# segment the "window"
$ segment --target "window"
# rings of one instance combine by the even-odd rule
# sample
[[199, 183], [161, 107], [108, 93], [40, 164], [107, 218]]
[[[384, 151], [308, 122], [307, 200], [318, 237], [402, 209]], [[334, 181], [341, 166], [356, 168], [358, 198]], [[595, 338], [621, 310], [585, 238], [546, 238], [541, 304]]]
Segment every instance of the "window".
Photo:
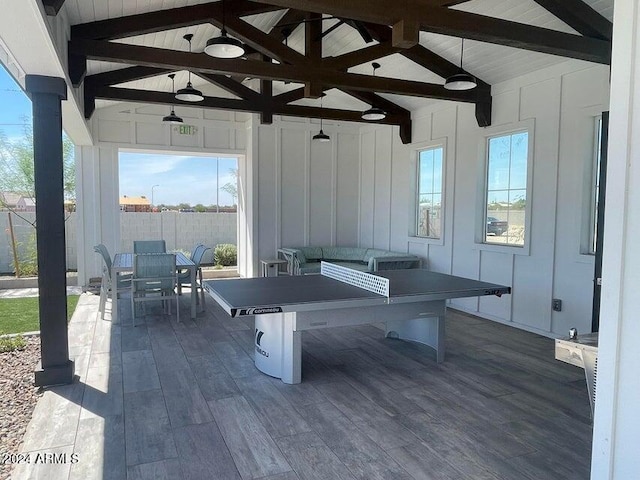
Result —
[[598, 229], [598, 208], [600, 193], [600, 172], [601, 158], [602, 136], [602, 116], [600, 115], [595, 118], [595, 130], [594, 134], [595, 138], [593, 157], [594, 158], [591, 190], [591, 213], [589, 233], [589, 254], [595, 254]]
[[416, 236], [421, 237], [439, 239], [442, 233], [442, 208], [443, 162], [443, 147], [436, 147], [418, 151], [417, 171], [416, 220]]
[[520, 131], [504, 135], [489, 137], [487, 142], [486, 213], [486, 227], [484, 233], [484, 242], [490, 244], [496, 244], [523, 247], [525, 242], [528, 161], [529, 143], [529, 135], [527, 131]]

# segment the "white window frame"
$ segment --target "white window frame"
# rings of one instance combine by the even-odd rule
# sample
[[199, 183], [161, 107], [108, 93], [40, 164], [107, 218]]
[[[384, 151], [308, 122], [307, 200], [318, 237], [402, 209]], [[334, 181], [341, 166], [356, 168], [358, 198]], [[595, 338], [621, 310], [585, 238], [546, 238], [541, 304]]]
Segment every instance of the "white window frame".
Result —
[[[531, 119], [507, 125], [485, 128], [479, 144], [478, 175], [478, 181], [476, 201], [477, 208], [476, 213], [476, 228], [475, 243], [476, 249], [526, 256], [530, 255], [531, 223], [531, 212], [533, 200], [534, 150], [535, 134], [535, 120]], [[515, 134], [516, 133], [527, 132], [528, 137], [527, 160], [526, 202], [525, 209], [525, 232], [523, 245], [486, 243], [486, 219], [488, 214], [487, 210], [488, 166], [489, 140], [497, 137]]]
[[[602, 114], [594, 116], [593, 135], [593, 140], [591, 177], [591, 181], [589, 187], [589, 223], [587, 227], [588, 235], [585, 244], [585, 248], [582, 249], [582, 254], [591, 256], [595, 255], [595, 243], [597, 215], [597, 204], [595, 200], [596, 193], [599, 188], [599, 165], [601, 144], [602, 132]], [[599, 200], [600, 202], [600, 195], [598, 191]]]
[[[439, 245], [444, 245], [446, 212], [446, 207], [447, 203], [446, 199], [447, 191], [446, 187], [447, 183], [447, 152], [446, 141], [440, 140], [437, 141], [427, 142], [417, 145], [411, 151], [411, 170], [410, 209], [409, 216], [410, 220], [408, 240], [413, 243], [419, 243]], [[440, 237], [434, 237], [419, 236], [417, 230], [417, 222], [419, 211], [418, 199], [419, 187], [419, 158], [422, 151], [435, 149], [442, 148], [442, 165], [441, 206], [441, 214]]]

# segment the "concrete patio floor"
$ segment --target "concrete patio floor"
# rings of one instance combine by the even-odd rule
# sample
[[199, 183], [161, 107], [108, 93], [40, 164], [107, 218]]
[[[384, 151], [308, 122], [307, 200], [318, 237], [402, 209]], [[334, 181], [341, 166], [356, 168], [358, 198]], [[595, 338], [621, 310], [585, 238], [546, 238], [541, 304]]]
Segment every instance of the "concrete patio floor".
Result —
[[[83, 293], [70, 324], [70, 343], [78, 377], [73, 385], [49, 388], [39, 402], [25, 436], [24, 452], [30, 452], [30, 462], [17, 465], [12, 478], [89, 479], [322, 479], [541, 479], [588, 479], [591, 447], [590, 410], [582, 371], [553, 360], [553, 340], [449, 310], [447, 321], [447, 361], [436, 365], [428, 348], [385, 338], [377, 327], [366, 326], [307, 332], [303, 336], [303, 384], [291, 386], [261, 374], [253, 367], [253, 321], [231, 319], [208, 298], [206, 312], [181, 323], [157, 310], [145, 318], [146, 324], [132, 328], [128, 301], [121, 302], [122, 326], [98, 319], [98, 297]], [[187, 313], [188, 296], [181, 298]]]

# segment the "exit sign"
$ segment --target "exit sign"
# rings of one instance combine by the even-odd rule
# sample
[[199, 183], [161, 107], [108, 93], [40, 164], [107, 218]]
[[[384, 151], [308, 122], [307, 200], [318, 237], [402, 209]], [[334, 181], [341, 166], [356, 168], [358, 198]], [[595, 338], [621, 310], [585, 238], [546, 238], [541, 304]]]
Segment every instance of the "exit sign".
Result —
[[196, 135], [198, 131], [198, 127], [191, 125], [176, 125], [178, 126], [174, 126], [174, 131], [179, 134], [182, 135]]

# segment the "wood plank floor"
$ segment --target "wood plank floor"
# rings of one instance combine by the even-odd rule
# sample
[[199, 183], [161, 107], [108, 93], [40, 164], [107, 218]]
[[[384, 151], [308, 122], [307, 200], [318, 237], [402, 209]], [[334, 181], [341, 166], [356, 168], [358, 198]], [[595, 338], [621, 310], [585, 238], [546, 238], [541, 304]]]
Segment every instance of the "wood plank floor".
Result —
[[291, 386], [261, 374], [253, 366], [253, 320], [231, 319], [209, 299], [206, 312], [181, 324], [155, 310], [137, 327], [129, 326], [130, 314], [123, 303], [123, 326], [98, 319], [96, 297], [84, 294], [71, 324], [70, 343], [79, 379], [74, 385], [49, 389], [39, 403], [25, 438], [24, 452], [77, 453], [77, 462], [60, 465], [24, 464], [14, 470], [13, 478], [100, 479], [319, 479], [487, 479], [492, 480], [589, 479], [592, 432], [588, 399], [582, 370], [555, 361], [553, 340], [450, 310], [447, 315], [447, 354], [445, 363], [435, 364], [433, 351], [419, 345], [383, 338], [381, 330], [373, 326], [349, 327], [303, 333], [303, 384]]

